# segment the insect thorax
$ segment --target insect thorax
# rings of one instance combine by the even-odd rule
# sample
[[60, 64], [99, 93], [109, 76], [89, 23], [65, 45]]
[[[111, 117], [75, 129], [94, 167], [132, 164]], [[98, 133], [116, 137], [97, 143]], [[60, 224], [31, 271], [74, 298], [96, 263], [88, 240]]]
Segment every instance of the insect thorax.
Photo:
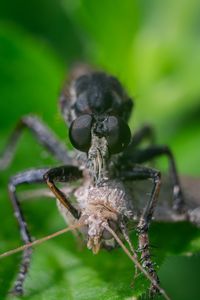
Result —
[[62, 92], [60, 100], [61, 110], [65, 120], [66, 120], [69, 126], [73, 120], [79, 116], [83, 114], [100, 114], [108, 112], [117, 115], [121, 117], [127, 121], [131, 113], [133, 103], [127, 95], [120, 83], [115, 77], [106, 74], [102, 72], [92, 72], [73, 79], [66, 88]]

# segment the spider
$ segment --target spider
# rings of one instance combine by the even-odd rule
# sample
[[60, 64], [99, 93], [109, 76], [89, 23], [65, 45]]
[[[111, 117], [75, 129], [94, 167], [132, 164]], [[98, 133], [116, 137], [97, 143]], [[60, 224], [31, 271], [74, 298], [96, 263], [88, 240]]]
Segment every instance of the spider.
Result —
[[[132, 221], [136, 223], [135, 227], [138, 237], [138, 251], [143, 267], [152, 279], [150, 290], [153, 295], [158, 292], [159, 279], [151, 258], [148, 232], [153, 216], [157, 219], [168, 220], [188, 220], [197, 224], [200, 219], [199, 214], [195, 215], [194, 210], [189, 210], [188, 205], [184, 199], [173, 155], [168, 146], [160, 146], [153, 143], [153, 129], [146, 125], [132, 135], [128, 123], [133, 107], [133, 100], [129, 97], [119, 81], [114, 77], [100, 71], [96, 71], [85, 65], [79, 65], [72, 69], [70, 77], [61, 94], [60, 101], [61, 112], [65, 121], [69, 127], [69, 138], [75, 150], [68, 152], [65, 146], [37, 117], [31, 115], [22, 117], [13, 132], [5, 148], [0, 161], [0, 169], [4, 169], [9, 166], [14, 155], [18, 139], [25, 128], [29, 129], [40, 143], [56, 158], [64, 165], [52, 168], [31, 169], [12, 176], [8, 184], [9, 194], [20, 230], [21, 238], [25, 244], [31, 243], [32, 239], [27, 226], [16, 190], [18, 186], [25, 184], [40, 183], [46, 183], [57, 201], [58, 209], [68, 224], [72, 224], [79, 219], [84, 225], [81, 231], [87, 243], [87, 247], [96, 253], [102, 248], [111, 249], [115, 248], [117, 244], [111, 232], [123, 237], [128, 244], [133, 255], [137, 255], [128, 235], [128, 223]], [[162, 155], [167, 156], [171, 172], [171, 181], [173, 198], [172, 203], [168, 204], [168, 199], [162, 204], [157, 205], [161, 181], [161, 172], [153, 168], [146, 167], [144, 163]], [[14, 284], [13, 293], [17, 295], [22, 295], [24, 291], [24, 282], [29, 269], [32, 251], [30, 247], [23, 251], [22, 258], [18, 274]], [[134, 181], [142, 181], [151, 179], [150, 193], [147, 197], [138, 201]], [[66, 183], [68, 188], [67, 192], [58, 188], [56, 183]], [[77, 180], [81, 183], [78, 187], [70, 189], [70, 183]], [[149, 143], [145, 148], [140, 148], [141, 144], [146, 138]], [[70, 195], [76, 196], [76, 204], [70, 202]], [[142, 183], [141, 189], [146, 190], [146, 184]]]

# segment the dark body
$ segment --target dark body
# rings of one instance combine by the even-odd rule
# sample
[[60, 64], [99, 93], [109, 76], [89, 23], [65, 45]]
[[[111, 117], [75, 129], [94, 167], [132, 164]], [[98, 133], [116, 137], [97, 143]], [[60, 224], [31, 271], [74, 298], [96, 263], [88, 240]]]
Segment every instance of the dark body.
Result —
[[[19, 122], [10, 138], [0, 161], [0, 169], [6, 168], [10, 163], [14, 154], [18, 139], [24, 128], [29, 128], [39, 142], [63, 164], [61, 167], [51, 168], [34, 169], [19, 173], [11, 178], [9, 184], [9, 193], [14, 209], [15, 215], [19, 224], [21, 237], [24, 243], [28, 243], [32, 240], [24, 218], [16, 188], [21, 184], [42, 182], [46, 183], [57, 200], [59, 210], [69, 224], [78, 219], [84, 220], [85, 227], [84, 234], [88, 248], [97, 253], [102, 246], [108, 249], [115, 247], [115, 242], [105, 229], [105, 223], [109, 225], [128, 242], [131, 251], [134, 252], [128, 234], [127, 226], [128, 222], [137, 222], [135, 228], [138, 235], [138, 247], [143, 265], [157, 284], [159, 280], [151, 260], [148, 232], [154, 211], [157, 205], [161, 181], [161, 175], [158, 170], [143, 166], [142, 163], [161, 155], [166, 155], [169, 159], [172, 196], [171, 204], [167, 203], [166, 212], [171, 212], [175, 220], [195, 220], [184, 200], [173, 156], [169, 148], [165, 146], [157, 146], [152, 143], [153, 139], [152, 129], [148, 126], [143, 127], [131, 136], [130, 130], [127, 122], [132, 111], [133, 103], [116, 78], [101, 72], [96, 72], [85, 66], [80, 66], [72, 70], [71, 76], [61, 95], [60, 101], [61, 111], [65, 121], [70, 128], [69, 133], [70, 139], [76, 150], [72, 154], [68, 152], [63, 143], [59, 141], [43, 123], [34, 116], [25, 116]], [[31, 248], [24, 250], [18, 276], [14, 286], [13, 292], [18, 295], [22, 294], [24, 281], [29, 267], [31, 255]], [[134, 180], [146, 180], [151, 178], [150, 194], [148, 198], [137, 201], [136, 190], [132, 184]], [[75, 190], [70, 191], [70, 182], [81, 179], [81, 186]], [[68, 193], [62, 191], [56, 186], [56, 182], [65, 182], [68, 188]], [[141, 150], [140, 145], [144, 139], [149, 140], [149, 146]], [[75, 205], [70, 202], [70, 194], [76, 197], [77, 201]], [[157, 292], [156, 286], [151, 285], [151, 293]], [[159, 209], [156, 216], [159, 220]]]

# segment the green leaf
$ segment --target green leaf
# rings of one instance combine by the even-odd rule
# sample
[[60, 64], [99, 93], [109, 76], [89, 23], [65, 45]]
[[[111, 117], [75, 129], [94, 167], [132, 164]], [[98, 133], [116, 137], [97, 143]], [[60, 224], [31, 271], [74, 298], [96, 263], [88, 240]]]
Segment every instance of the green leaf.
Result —
[[[158, 127], [159, 139], [162, 143], [170, 142], [178, 160], [179, 170], [188, 174], [198, 174], [199, 148], [199, 110], [199, 41], [198, 34], [199, 22], [197, 1], [169, 1], [165, 3], [158, 1], [149, 2], [143, 1], [75, 1], [63, 0], [62, 5], [62, 17], [66, 16], [69, 22], [57, 27], [55, 20], [59, 20], [54, 4], [43, 1], [35, 6], [42, 11], [35, 10], [31, 20], [30, 6], [20, 6], [18, 0], [14, 5], [21, 11], [19, 15], [7, 8], [14, 3], [8, 2], [5, 10], [1, 10], [5, 21], [0, 28], [0, 88], [1, 92], [0, 111], [0, 150], [5, 144], [10, 131], [20, 116], [31, 112], [39, 115], [67, 140], [66, 129], [57, 113], [57, 100], [64, 76], [65, 64], [56, 56], [56, 52], [64, 54], [66, 50], [67, 61], [72, 57], [82, 57], [83, 53], [88, 61], [101, 66], [121, 79], [131, 94], [136, 96], [136, 109], [130, 123], [133, 129], [141, 122], [150, 121]], [[24, 299], [132, 299], [145, 291], [147, 283], [141, 275], [135, 284], [135, 290], [130, 287], [133, 276], [133, 266], [120, 248], [109, 253], [102, 251], [96, 257], [85, 247], [81, 250], [70, 233], [37, 247], [34, 251], [30, 274], [26, 282], [26, 294]], [[200, 293], [197, 278], [199, 278], [199, 256], [190, 256], [200, 249], [199, 230], [188, 224], [154, 224], [151, 228], [151, 243], [157, 245], [152, 250], [156, 263], [160, 266], [159, 273], [162, 285], [174, 300], [194, 299]], [[15, 159], [10, 169], [0, 174], [0, 216], [2, 223], [0, 235], [1, 245], [1, 252], [14, 248], [21, 244], [18, 231], [7, 193], [7, 184], [9, 177], [19, 171], [32, 166], [53, 165], [57, 163], [47, 155], [45, 159], [41, 148], [27, 132], [23, 137]], [[39, 199], [22, 204], [32, 235], [38, 238], [64, 227], [64, 222], [58, 213], [54, 201]], [[0, 299], [11, 298], [7, 294], [15, 278], [20, 260], [20, 254], [1, 260], [0, 273]], [[76, 37], [70, 52], [65, 49], [71, 40], [65, 36], [73, 31]], [[137, 239], [133, 231], [132, 236], [134, 243]], [[51, 41], [47, 45], [44, 39]], [[47, 12], [50, 8], [51, 18]], [[179, 257], [184, 254], [190, 257]]]

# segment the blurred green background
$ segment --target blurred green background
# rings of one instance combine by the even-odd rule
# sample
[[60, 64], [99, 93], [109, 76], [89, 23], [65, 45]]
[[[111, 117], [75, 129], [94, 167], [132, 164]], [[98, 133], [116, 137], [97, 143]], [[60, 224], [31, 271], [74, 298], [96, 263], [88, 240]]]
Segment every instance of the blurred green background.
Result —
[[[59, 114], [58, 103], [59, 92], [73, 62], [82, 61], [90, 63], [118, 77], [135, 101], [135, 110], [130, 122], [132, 132], [143, 123], [150, 123], [155, 126], [158, 143], [169, 144], [175, 155], [180, 174], [200, 176], [200, 162], [199, 158], [200, 136], [200, 4], [198, 0], [139, 1], [127, 0], [123, 1], [115, 0], [100, 1], [84, 0], [14, 0], [0, 1], [0, 149], [2, 149], [11, 130], [22, 115], [32, 113], [41, 116], [67, 144], [66, 127]], [[40, 246], [35, 250], [30, 275], [26, 283], [26, 299], [130, 299], [134, 295], [143, 293], [142, 280], [135, 290], [130, 289], [132, 269], [128, 260], [119, 249], [112, 254], [103, 252], [95, 257], [86, 249], [79, 253], [73, 238], [70, 234]], [[199, 277], [200, 273], [200, 235], [197, 229], [187, 224], [154, 224], [151, 229], [152, 240], [158, 247], [155, 251], [155, 259], [161, 267], [159, 273], [163, 285], [174, 300], [200, 299]], [[27, 132], [23, 136], [12, 166], [7, 170], [0, 174], [0, 215], [2, 222], [0, 237], [1, 252], [14, 247], [20, 243], [19, 235], [8, 198], [6, 186], [10, 175], [22, 170], [34, 166], [52, 165], [58, 163], [46, 154]], [[31, 231], [38, 238], [63, 227], [64, 223], [56, 211], [54, 201], [38, 201], [23, 205]], [[20, 255], [4, 259], [0, 267], [0, 299], [4, 299], [13, 280], [20, 260]], [[158, 166], [165, 170], [167, 165], [166, 160], [161, 159]], [[193, 252], [193, 256], [181, 256]]]

